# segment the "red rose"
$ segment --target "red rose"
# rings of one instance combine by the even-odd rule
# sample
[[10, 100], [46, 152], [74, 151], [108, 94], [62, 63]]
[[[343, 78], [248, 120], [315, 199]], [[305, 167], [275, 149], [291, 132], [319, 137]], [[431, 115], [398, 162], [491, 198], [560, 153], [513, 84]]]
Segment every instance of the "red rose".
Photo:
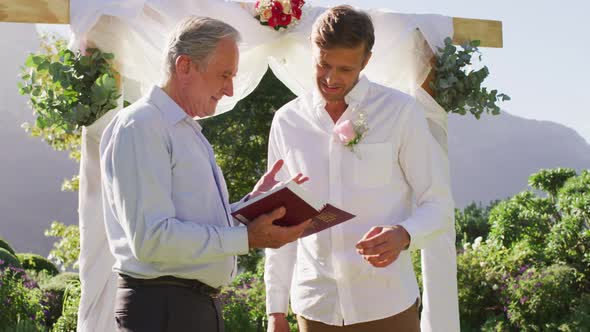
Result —
[[257, 1], [255, 5], [255, 8], [258, 9], [259, 7], [260, 1]]
[[291, 19], [291, 15], [281, 14], [279, 19], [280, 21], [280, 25], [283, 26], [287, 26], [291, 23], [292, 17]]
[[273, 15], [267, 22], [270, 27], [275, 28], [280, 23], [279, 21], [279, 17], [275, 15]]
[[281, 15], [283, 11], [283, 7], [281, 3], [277, 1], [273, 1], [271, 7], [273, 15], [273, 17], [277, 16], [278, 17]]
[[292, 14], [295, 18], [299, 20], [301, 18], [302, 12], [300, 8], [295, 6], [293, 7], [292, 8]]
[[291, 0], [292, 8], [301, 8], [305, 3], [305, 1], [301, 0]]

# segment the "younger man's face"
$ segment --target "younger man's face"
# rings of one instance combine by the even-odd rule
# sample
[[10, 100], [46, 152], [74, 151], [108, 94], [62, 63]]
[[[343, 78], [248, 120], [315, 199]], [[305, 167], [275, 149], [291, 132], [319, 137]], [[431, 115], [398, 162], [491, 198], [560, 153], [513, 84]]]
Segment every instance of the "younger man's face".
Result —
[[316, 83], [319, 91], [326, 102], [334, 102], [343, 101], [345, 97], [355, 85], [358, 80], [360, 73], [367, 64], [371, 54], [366, 53], [364, 45], [360, 45], [355, 48], [347, 48], [339, 47], [328, 49], [323, 49], [312, 43], [312, 48]]

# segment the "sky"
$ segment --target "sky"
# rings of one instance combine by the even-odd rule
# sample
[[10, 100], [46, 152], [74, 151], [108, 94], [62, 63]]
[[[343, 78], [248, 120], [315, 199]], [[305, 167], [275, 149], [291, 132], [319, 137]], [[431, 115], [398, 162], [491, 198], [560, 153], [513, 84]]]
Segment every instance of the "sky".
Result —
[[331, 6], [345, 3], [362, 8], [384, 8], [403, 13], [425, 13], [459, 17], [498, 20], [503, 21], [503, 35], [504, 47], [500, 49], [482, 48], [483, 62], [490, 70], [490, 75], [484, 84], [509, 95], [512, 100], [501, 105], [509, 113], [529, 119], [547, 120], [563, 124], [575, 129], [590, 144], [590, 106], [584, 101], [590, 93], [585, 91], [590, 77], [590, 62], [588, 58], [590, 51], [590, 20], [587, 15], [590, 11], [590, 2], [583, 0], [564, 0], [560, 1], [536, 0], [470, 0], [347, 0], [324, 0], [320, 1], [308, 0], [311, 5]]
[[590, 2], [583, 0], [562, 0], [559, 4], [555, 1], [539, 0], [470, 0], [405, 0], [308, 0], [308, 4], [327, 7], [345, 3], [362, 8], [384, 8], [403, 13], [427, 13], [458, 17], [499, 20], [503, 23], [504, 48], [481, 48], [484, 65], [488, 66], [490, 75], [483, 84], [511, 96], [511, 101], [499, 105], [511, 114], [529, 119], [546, 120], [563, 124], [574, 129], [590, 144], [590, 107], [585, 102], [585, 85], [590, 77], [590, 64], [586, 59], [590, 51], [590, 20], [586, 17], [590, 9]]

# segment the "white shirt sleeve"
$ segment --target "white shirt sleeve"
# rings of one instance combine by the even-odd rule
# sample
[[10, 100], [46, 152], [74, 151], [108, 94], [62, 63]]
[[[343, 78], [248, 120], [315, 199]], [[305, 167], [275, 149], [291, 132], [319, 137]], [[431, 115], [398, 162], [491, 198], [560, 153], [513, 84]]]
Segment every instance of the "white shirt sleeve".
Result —
[[[264, 279], [266, 287], [266, 308], [267, 314], [276, 313], [287, 313], [289, 305], [289, 295], [293, 272], [297, 254], [297, 240], [285, 245], [278, 249], [265, 249], [265, 268]], [[268, 167], [270, 168], [277, 160], [282, 159], [284, 155], [280, 153], [280, 147], [279, 143], [280, 137], [278, 133], [279, 129], [275, 120], [273, 122], [269, 139], [268, 158]], [[284, 166], [277, 176], [279, 180], [284, 181], [288, 179], [289, 176]]]
[[411, 249], [420, 249], [425, 247], [430, 239], [434, 238], [453, 226], [454, 205], [450, 185], [445, 179], [447, 178], [443, 173], [448, 168], [444, 167], [446, 157], [428, 129], [426, 119], [416, 103], [412, 103], [405, 108], [405, 120], [402, 127], [402, 138], [399, 155], [400, 164], [405, 176], [415, 195], [417, 207], [410, 217], [399, 224], [404, 227], [411, 237]]
[[188, 265], [210, 262], [229, 255], [245, 254], [248, 250], [248, 242], [246, 229], [241, 227], [222, 227], [211, 225], [205, 220], [201, 220], [197, 223], [177, 219], [172, 199], [172, 169], [170, 153], [165, 130], [154, 121], [138, 118], [124, 125], [116, 125], [101, 152], [101, 161], [103, 176], [103, 186], [110, 187], [107, 203], [122, 228], [133, 255], [137, 260], [152, 263], [164, 262]]

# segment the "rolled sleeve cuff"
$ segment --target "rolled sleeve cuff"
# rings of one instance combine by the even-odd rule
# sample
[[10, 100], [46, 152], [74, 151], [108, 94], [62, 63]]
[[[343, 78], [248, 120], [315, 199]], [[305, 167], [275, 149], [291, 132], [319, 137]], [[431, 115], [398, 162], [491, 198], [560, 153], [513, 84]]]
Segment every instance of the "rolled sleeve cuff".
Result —
[[236, 255], [242, 255], [247, 254], [249, 250], [247, 228], [245, 227], [232, 227], [226, 229], [224, 233], [224, 246], [229, 254]]
[[271, 291], [267, 292], [266, 299], [266, 311], [267, 315], [274, 313], [283, 313], [288, 314], [289, 296], [289, 292]]

